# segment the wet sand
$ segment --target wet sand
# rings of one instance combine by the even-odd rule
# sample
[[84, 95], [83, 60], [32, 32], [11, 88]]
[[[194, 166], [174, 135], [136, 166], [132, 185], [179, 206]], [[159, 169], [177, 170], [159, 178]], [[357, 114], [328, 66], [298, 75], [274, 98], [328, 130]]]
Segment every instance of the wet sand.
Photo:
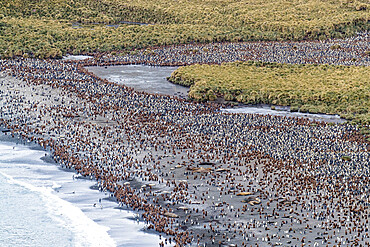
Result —
[[[17, 136], [13, 138], [10, 134], [2, 133], [0, 128], [0, 160], [5, 162], [0, 164], [0, 173], [5, 173], [12, 179], [14, 183], [18, 183], [23, 187], [39, 192], [38, 204], [44, 202], [48, 212], [47, 217], [58, 218], [62, 225], [57, 224], [53, 227], [60, 229], [67, 228], [72, 236], [68, 240], [72, 242], [62, 242], [54, 237], [59, 245], [53, 244], [53, 246], [129, 246], [156, 247], [160, 241], [157, 233], [145, 231], [146, 225], [140, 218], [137, 212], [132, 212], [128, 207], [118, 207], [117, 201], [113, 198], [109, 192], [101, 192], [94, 179], [78, 176], [73, 169], [62, 168], [54, 161], [49, 152], [44, 150], [36, 143], [22, 140]], [[10, 234], [8, 241], [0, 239], [1, 246], [13, 246], [12, 241], [16, 240], [18, 244], [23, 240], [28, 242], [28, 246], [33, 246], [34, 240], [28, 239], [28, 233], [18, 237]], [[18, 214], [24, 214], [24, 210], [20, 209]], [[3, 205], [9, 202], [4, 197]], [[94, 238], [99, 238], [99, 242], [93, 242]], [[31, 231], [27, 225], [25, 231]], [[3, 207], [6, 213], [7, 207]], [[63, 239], [68, 238], [64, 235]], [[40, 222], [32, 222], [32, 224]]]

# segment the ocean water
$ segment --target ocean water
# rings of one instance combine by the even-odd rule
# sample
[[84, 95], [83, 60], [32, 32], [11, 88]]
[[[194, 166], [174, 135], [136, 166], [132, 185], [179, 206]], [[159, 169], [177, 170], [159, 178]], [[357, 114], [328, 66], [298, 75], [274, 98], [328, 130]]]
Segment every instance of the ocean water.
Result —
[[0, 138], [0, 246], [114, 246], [158, 246], [160, 240], [158, 235], [144, 232], [145, 223], [135, 220], [137, 214], [126, 209], [118, 208], [118, 204], [107, 194], [91, 188], [97, 183], [88, 179], [76, 178], [75, 173], [62, 170], [55, 164], [43, 161], [49, 158], [49, 153], [35, 146], [17, 144], [13, 141], [4, 141], [4, 138]]
[[15, 180], [9, 176], [1, 172], [0, 175], [0, 223], [0, 246], [45, 246], [48, 244], [51, 246], [65, 246], [72, 245], [74, 240], [73, 233], [63, 226], [63, 221], [51, 216], [48, 211], [43, 202], [40, 201], [40, 194], [34, 190], [34, 188]]

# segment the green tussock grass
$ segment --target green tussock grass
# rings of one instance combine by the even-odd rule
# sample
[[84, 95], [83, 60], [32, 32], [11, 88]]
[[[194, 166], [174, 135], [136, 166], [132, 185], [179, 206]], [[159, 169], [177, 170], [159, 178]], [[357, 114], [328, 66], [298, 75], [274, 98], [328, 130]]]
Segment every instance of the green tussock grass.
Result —
[[198, 101], [213, 100], [218, 97], [222, 97], [228, 101], [236, 101], [247, 104], [266, 104], [292, 106], [295, 111], [299, 110], [303, 112], [337, 114], [347, 119], [364, 124], [370, 124], [370, 81], [369, 77], [370, 67], [360, 66], [303, 65], [296, 65], [256, 62], [235, 62], [218, 65], [196, 65], [181, 67], [173, 72], [169, 80], [175, 83], [190, 86], [189, 97]]
[[[269, 0], [209, 0], [205, 1], [191, 0], [160, 0], [156, 1], [146, 0], [134, 0], [130, 1], [116, 0], [102, 0], [98, 1], [86, 0], [42, 0], [38, 1], [24, 0], [5, 0], [0, 2], [0, 53], [4, 58], [19, 55], [38, 57], [58, 57], [66, 52], [73, 53], [120, 50], [127, 50], [152, 46], [197, 42], [201, 43], [231, 41], [280, 40], [293, 40], [339, 38], [353, 35], [358, 31], [369, 30], [370, 6], [368, 0], [337, 0], [327, 1], [309, 0], [305, 1]], [[119, 24], [123, 21], [138, 22], [153, 24], [145, 26]], [[108, 24], [118, 24], [118, 28], [105, 26]]]

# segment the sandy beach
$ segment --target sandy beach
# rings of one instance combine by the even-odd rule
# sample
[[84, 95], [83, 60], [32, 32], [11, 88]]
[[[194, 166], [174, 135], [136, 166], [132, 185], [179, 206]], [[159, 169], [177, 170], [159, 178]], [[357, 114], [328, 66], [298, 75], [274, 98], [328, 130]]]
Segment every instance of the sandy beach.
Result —
[[251, 114], [222, 113], [217, 104], [198, 104], [177, 97], [141, 92], [99, 78], [73, 63], [51, 60], [22, 59], [1, 61], [3, 70], [0, 80], [0, 90], [1, 124], [24, 138], [35, 142], [51, 151], [56, 162], [63, 168], [73, 168], [81, 175], [98, 181], [99, 190], [109, 192], [121, 206], [127, 206], [138, 213], [143, 221], [148, 223], [148, 230], [155, 230], [164, 240], [160, 245], [173, 244], [180, 246], [269, 246], [273, 245], [294, 246], [307, 246], [369, 245], [368, 225], [369, 205], [369, 145], [356, 127], [348, 124], [333, 124], [311, 121], [304, 118]]
[[38, 144], [20, 140], [17, 135], [13, 138], [0, 130], [0, 169], [1, 191], [0, 195], [1, 201], [0, 245], [5, 247], [20, 246], [58, 246], [62, 247], [69, 246], [81, 247], [88, 246], [116, 246], [120, 247], [129, 246], [156, 247], [160, 241], [158, 234], [152, 231], [145, 231], [146, 224], [139, 220], [137, 212], [133, 212], [125, 206], [120, 208], [115, 199], [107, 192], [100, 192], [95, 180], [77, 175], [73, 169], [63, 169], [54, 162], [49, 151], [45, 151]]

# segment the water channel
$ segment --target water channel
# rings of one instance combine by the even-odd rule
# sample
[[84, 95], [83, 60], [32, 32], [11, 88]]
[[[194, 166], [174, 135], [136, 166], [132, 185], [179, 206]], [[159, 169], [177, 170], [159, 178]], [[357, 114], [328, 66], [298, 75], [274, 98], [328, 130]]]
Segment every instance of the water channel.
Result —
[[[144, 65], [123, 65], [121, 66], [109, 66], [105, 67], [93, 66], [87, 67], [88, 71], [92, 72], [99, 77], [122, 85], [122, 84], [133, 88], [138, 91], [176, 96], [182, 98], [186, 98], [189, 91], [189, 88], [171, 83], [166, 78], [170, 76], [172, 72], [179, 67], [148, 66]], [[257, 105], [249, 106], [243, 105], [231, 108], [222, 109], [223, 112], [234, 113], [241, 113], [271, 115], [291, 117], [304, 117], [312, 120], [336, 123], [343, 123], [347, 120], [341, 119], [339, 115], [316, 114], [297, 112], [291, 112], [289, 107], [284, 107], [276, 106], [274, 111], [269, 105]]]

